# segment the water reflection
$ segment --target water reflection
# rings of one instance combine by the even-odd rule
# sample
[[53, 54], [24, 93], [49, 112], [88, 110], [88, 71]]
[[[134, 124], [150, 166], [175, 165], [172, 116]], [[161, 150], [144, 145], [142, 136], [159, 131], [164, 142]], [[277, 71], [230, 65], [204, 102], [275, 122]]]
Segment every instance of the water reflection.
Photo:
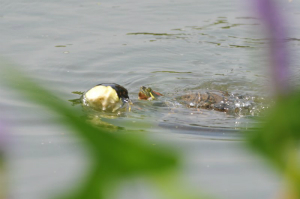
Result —
[[[249, 164], [250, 155], [241, 152], [237, 142], [217, 142], [197, 139], [220, 139], [234, 137], [238, 134], [234, 129], [247, 128], [258, 121], [252, 116], [239, 117], [211, 110], [188, 108], [176, 103], [174, 98], [192, 91], [220, 90], [242, 95], [265, 96], [266, 75], [261, 72], [265, 55], [261, 52], [268, 40], [259, 35], [257, 28], [257, 19], [238, 12], [235, 1], [211, 1], [176, 1], [126, 2], [112, 1], [102, 2], [99, 6], [92, 2], [72, 2], [66, 1], [29, 4], [22, 4], [10, 1], [2, 8], [1, 28], [2, 54], [22, 65], [26, 71], [45, 83], [46, 87], [53, 86], [52, 91], [66, 101], [81, 96], [73, 95], [71, 91], [83, 91], [100, 82], [115, 82], [125, 86], [130, 91], [130, 98], [136, 101], [131, 111], [114, 118], [106, 118], [98, 112], [94, 112], [86, 109], [81, 111], [81, 119], [86, 119], [98, 123], [100, 119], [124, 130], [134, 129], [141, 135], [144, 131], [143, 126], [136, 125], [143, 121], [151, 132], [158, 132], [160, 140], [163, 133], [168, 132], [167, 140], [177, 139], [176, 147], [190, 150], [185, 156], [191, 158], [187, 169], [195, 185], [204, 185], [205, 189], [226, 198], [272, 198], [278, 179], [266, 177], [269, 168], [262, 170], [254, 160]], [[84, 155], [75, 162], [69, 161], [74, 159], [71, 154], [77, 154], [79, 150], [76, 142], [69, 150], [63, 151], [71, 142], [63, 140], [61, 136], [66, 130], [53, 128], [52, 120], [40, 116], [44, 114], [52, 114], [44, 111], [38, 111], [27, 102], [13, 95], [10, 90], [4, 90], [1, 94], [1, 102], [8, 110], [3, 113], [18, 127], [17, 131], [21, 133], [27, 145], [18, 145], [19, 155], [15, 158], [18, 184], [12, 188], [14, 198], [40, 198], [47, 197], [62, 184], [66, 185], [77, 180], [63, 181], [68, 177], [77, 175], [80, 171], [73, 169], [85, 162]], [[137, 101], [138, 90], [141, 85], [149, 86], [165, 95], [160, 101]], [[298, 53], [299, 24], [296, 20], [293, 24], [295, 31], [289, 42], [294, 46], [293, 52]], [[49, 141], [55, 142], [45, 150], [41, 144]], [[296, 63], [294, 76], [299, 77], [299, 67]], [[191, 138], [186, 140], [187, 134], [197, 134]], [[135, 187], [132, 192], [134, 196], [129, 198], [137, 197]], [[83, 109], [80, 104], [71, 109]], [[156, 103], [168, 103], [167, 107]], [[53, 175], [51, 170], [57, 170], [57, 174]], [[223, 133], [214, 134], [213, 130]], [[29, 159], [33, 164], [27, 164]], [[55, 120], [60, 119], [51, 115]]]
[[[251, 37], [247, 38], [237, 37], [234, 32], [228, 32], [227, 37], [235, 39], [233, 41], [221, 39], [214, 33], [216, 32], [211, 32], [211, 30], [222, 29], [226, 30], [231, 29], [239, 28], [242, 26], [246, 26], [241, 29], [245, 30], [250, 26], [259, 26], [260, 24], [259, 19], [252, 17], [236, 17], [232, 22], [226, 17], [219, 17], [214, 20], [208, 20], [208, 24], [200, 26], [187, 26], [179, 28], [175, 28], [171, 29], [172, 32], [176, 31], [181, 33], [163, 33], [141, 32], [137, 32], [127, 33], [127, 35], [144, 35], [155, 36], [155, 40], [151, 39], [148, 41], [155, 41], [159, 39], [183, 39], [188, 42], [196, 36], [203, 36], [207, 37], [211, 39], [215, 39], [218, 41], [206, 41], [206, 39], [202, 39], [204, 42], [221, 46], [222, 43], [229, 43], [221, 47], [226, 47], [226, 46], [230, 47], [239, 48], [254, 48], [258, 47], [257, 45], [261, 44], [265, 44], [265, 42], [260, 42], [267, 39], [259, 39]], [[229, 44], [232, 42], [237, 42], [242, 43], [255, 44], [253, 45], [249, 45]], [[235, 20], [242, 21], [242, 22], [237, 24]]]

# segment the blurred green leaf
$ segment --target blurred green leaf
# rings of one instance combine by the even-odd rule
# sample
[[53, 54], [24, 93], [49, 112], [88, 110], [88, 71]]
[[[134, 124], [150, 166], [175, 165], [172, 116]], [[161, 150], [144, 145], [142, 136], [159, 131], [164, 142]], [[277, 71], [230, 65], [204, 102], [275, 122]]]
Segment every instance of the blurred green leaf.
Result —
[[[69, 125], [77, 135], [85, 140], [86, 145], [93, 157], [94, 163], [94, 168], [89, 177], [88, 184], [82, 192], [86, 196], [81, 198], [91, 198], [95, 199], [92, 189], [98, 191], [105, 180], [140, 174], [148, 174], [160, 172], [178, 166], [178, 159], [176, 153], [165, 150], [160, 150], [151, 146], [151, 145], [140, 139], [133, 139], [120, 135], [105, 132], [105, 130], [94, 127], [79, 117], [80, 113], [70, 108], [70, 106], [29, 78], [25, 77], [24, 75], [13, 69], [13, 66], [7, 67], [6, 65], [6, 73], [5, 77], [7, 82], [19, 92], [36, 103], [44, 106], [59, 114], [63, 119], [62, 123]], [[88, 197], [87, 193], [91, 193], [90, 197]], [[95, 195], [101, 195], [99, 192]], [[97, 186], [97, 188], [93, 188], [93, 186]], [[78, 193], [77, 195], [82, 195]]]
[[251, 147], [260, 154], [286, 178], [287, 178], [293, 188], [293, 190], [297, 192], [298, 197], [300, 198], [300, 174], [299, 149], [300, 127], [300, 92], [296, 92], [288, 96], [283, 96], [278, 99], [274, 107], [270, 110], [265, 122], [263, 122], [256, 132], [249, 136], [249, 142]]
[[[173, 171], [179, 164], [178, 155], [173, 151], [165, 149], [160, 149], [151, 145], [140, 138], [136, 137], [125, 136], [117, 133], [109, 133], [105, 130], [94, 126], [79, 117], [81, 113], [72, 108], [69, 104], [61, 100], [50, 92], [45, 89], [38, 83], [22, 74], [11, 64], [5, 63], [2, 68], [4, 69], [4, 81], [14, 88], [21, 94], [35, 103], [46, 107], [55, 112], [60, 116], [62, 124], [67, 125], [72, 128], [74, 133], [85, 141], [85, 145], [91, 155], [91, 167], [86, 177], [76, 189], [71, 190], [71, 193], [63, 197], [65, 199], [87, 199], [106, 198], [106, 191], [113, 189], [114, 185], [124, 178], [138, 176], [160, 176], [160, 182], [163, 177], [169, 178], [169, 176], [164, 174]], [[170, 188], [174, 182], [165, 179], [161, 187], [165, 187], [168, 191], [162, 188], [167, 193], [172, 193], [176, 189], [177, 196], [172, 198], [176, 199], [189, 198], [200, 198], [190, 192], [185, 192], [181, 186]]]

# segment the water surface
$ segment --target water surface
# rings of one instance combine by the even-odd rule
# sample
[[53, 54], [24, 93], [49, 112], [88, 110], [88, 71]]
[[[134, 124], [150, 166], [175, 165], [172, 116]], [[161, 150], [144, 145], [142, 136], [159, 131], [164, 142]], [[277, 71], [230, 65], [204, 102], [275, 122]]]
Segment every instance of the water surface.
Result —
[[[129, 1], [46, 1], [20, 0], [12, 1], [2, 0], [0, 9], [1, 55], [16, 63], [24, 73], [31, 75], [65, 101], [76, 98], [72, 91], [85, 91], [97, 84], [104, 82], [115, 82], [127, 88], [131, 99], [136, 99], [140, 86], [149, 86], [165, 95], [161, 100], [169, 100], [176, 96], [192, 91], [203, 90], [221, 90], [242, 95], [269, 96], [269, 84], [266, 48], [267, 38], [260, 33], [262, 26], [257, 18], [253, 17], [246, 2], [238, 1], [204, 0], [196, 1], [168, 0], [143, 2]], [[257, 120], [249, 115], [239, 117], [209, 110], [197, 110], [180, 107], [174, 110], [167, 107], [160, 108], [153, 106], [152, 102], [142, 102], [145, 108], [127, 113], [122, 117], [105, 120], [117, 126], [140, 133], [151, 132], [155, 140], [170, 142], [183, 150], [187, 158], [184, 176], [197, 187], [202, 187], [209, 192], [223, 198], [270, 198], [276, 191], [279, 180], [273, 175], [254, 157], [240, 147], [243, 136], [234, 129], [251, 128]], [[2, 113], [12, 128], [14, 144], [10, 160], [11, 190], [12, 198], [45, 198], [59, 191], [62, 185], [67, 186], [78, 177], [85, 166], [85, 155], [77, 140], [73, 138], [68, 130], [58, 127], [53, 121], [59, 120], [58, 116], [46, 109], [42, 109], [24, 99], [2, 84], [0, 104]], [[291, 34], [287, 41], [291, 48], [292, 60], [296, 60], [299, 49], [299, 19], [288, 23]], [[288, 16], [295, 20], [299, 15], [299, 2], [293, 1], [282, 5], [283, 10], [291, 9]], [[298, 85], [299, 63], [292, 63], [293, 81]], [[140, 122], [146, 123], [152, 130], [136, 126]], [[127, 191], [122, 197], [133, 198]]]

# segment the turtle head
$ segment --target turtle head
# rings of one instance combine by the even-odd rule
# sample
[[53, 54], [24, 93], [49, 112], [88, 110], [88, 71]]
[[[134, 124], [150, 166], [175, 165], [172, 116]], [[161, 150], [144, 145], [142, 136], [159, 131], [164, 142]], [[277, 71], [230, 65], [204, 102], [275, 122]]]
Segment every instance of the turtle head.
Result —
[[162, 94], [158, 92], [152, 90], [152, 88], [143, 86], [141, 87], [140, 88], [139, 95], [138, 99], [143, 100], [153, 100], [160, 96], [162, 96]]

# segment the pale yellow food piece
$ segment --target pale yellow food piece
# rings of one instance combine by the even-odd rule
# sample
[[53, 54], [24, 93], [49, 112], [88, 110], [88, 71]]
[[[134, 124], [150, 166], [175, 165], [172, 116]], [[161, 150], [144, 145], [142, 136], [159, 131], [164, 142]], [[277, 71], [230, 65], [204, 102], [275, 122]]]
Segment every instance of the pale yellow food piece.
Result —
[[98, 85], [100, 86], [96, 86], [89, 90], [84, 96], [84, 103], [87, 105], [100, 110], [110, 110], [113, 112], [120, 108], [122, 106], [122, 102], [119, 98], [116, 92], [112, 87], [108, 86]]

